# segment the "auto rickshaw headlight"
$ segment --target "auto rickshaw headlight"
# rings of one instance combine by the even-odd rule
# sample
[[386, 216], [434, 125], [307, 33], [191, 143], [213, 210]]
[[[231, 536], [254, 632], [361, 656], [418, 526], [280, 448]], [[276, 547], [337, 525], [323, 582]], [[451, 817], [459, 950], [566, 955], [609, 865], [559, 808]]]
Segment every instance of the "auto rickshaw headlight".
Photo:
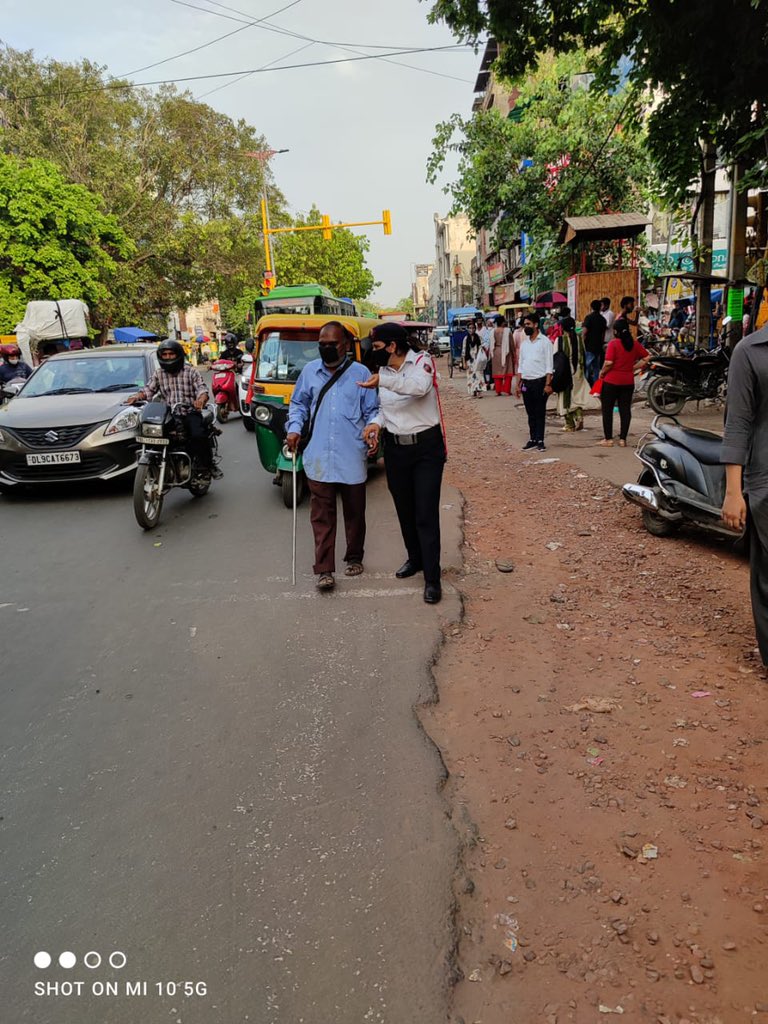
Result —
[[268, 406], [262, 405], [258, 405], [252, 414], [257, 423], [265, 425], [269, 424], [272, 420], [273, 414], [272, 410]]

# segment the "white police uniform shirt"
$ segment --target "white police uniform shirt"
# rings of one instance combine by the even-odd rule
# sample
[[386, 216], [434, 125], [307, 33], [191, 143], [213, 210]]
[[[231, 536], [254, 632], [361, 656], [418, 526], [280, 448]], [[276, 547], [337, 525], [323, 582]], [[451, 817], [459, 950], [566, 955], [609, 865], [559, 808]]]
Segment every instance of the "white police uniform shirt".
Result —
[[403, 435], [416, 434], [440, 424], [440, 415], [436, 387], [436, 370], [433, 360], [427, 353], [411, 351], [407, 353], [404, 362], [398, 370], [388, 367], [382, 368], [379, 374], [379, 391], [380, 409], [371, 422], [376, 423], [392, 434]]

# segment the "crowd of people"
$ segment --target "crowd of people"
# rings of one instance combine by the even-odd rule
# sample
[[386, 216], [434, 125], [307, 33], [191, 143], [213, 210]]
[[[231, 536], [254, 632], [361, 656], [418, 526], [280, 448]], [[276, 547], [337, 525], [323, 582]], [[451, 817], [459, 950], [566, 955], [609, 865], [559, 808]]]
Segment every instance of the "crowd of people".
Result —
[[646, 367], [650, 358], [649, 351], [634, 337], [638, 327], [642, 327], [634, 296], [622, 297], [618, 317], [608, 297], [593, 300], [579, 329], [568, 305], [562, 306], [544, 316], [535, 310], [527, 310], [511, 324], [503, 316], [479, 317], [468, 325], [462, 344], [462, 363], [466, 369], [468, 396], [477, 398], [490, 391], [501, 397], [514, 394], [523, 400], [528, 419], [530, 436], [523, 450], [546, 451], [544, 436], [548, 400], [551, 394], [557, 394], [557, 410], [564, 422], [564, 431], [571, 432], [582, 430], [584, 423], [584, 409], [588, 407], [591, 395], [598, 396], [602, 408], [603, 436], [600, 446], [613, 446], [614, 409], [619, 411], [619, 445], [625, 447], [630, 425], [635, 376]]

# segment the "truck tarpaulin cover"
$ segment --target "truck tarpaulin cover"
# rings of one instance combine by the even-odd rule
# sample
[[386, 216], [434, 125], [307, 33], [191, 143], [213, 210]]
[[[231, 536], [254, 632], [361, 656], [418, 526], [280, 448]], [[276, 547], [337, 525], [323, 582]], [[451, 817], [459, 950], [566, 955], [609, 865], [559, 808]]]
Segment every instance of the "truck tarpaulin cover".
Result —
[[23, 320], [16, 327], [17, 336], [24, 337], [33, 343], [49, 340], [57, 340], [89, 337], [89, 308], [83, 301], [78, 299], [65, 299], [57, 301], [42, 300], [28, 303]]

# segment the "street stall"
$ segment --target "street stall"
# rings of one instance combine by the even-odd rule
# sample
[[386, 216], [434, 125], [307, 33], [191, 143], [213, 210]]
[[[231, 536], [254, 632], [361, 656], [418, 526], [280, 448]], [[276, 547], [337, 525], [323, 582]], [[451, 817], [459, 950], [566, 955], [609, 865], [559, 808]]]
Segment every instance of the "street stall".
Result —
[[114, 329], [113, 333], [115, 342], [124, 343], [149, 342], [159, 340], [159, 336], [155, 333], [141, 328], [140, 327], [119, 327]]

